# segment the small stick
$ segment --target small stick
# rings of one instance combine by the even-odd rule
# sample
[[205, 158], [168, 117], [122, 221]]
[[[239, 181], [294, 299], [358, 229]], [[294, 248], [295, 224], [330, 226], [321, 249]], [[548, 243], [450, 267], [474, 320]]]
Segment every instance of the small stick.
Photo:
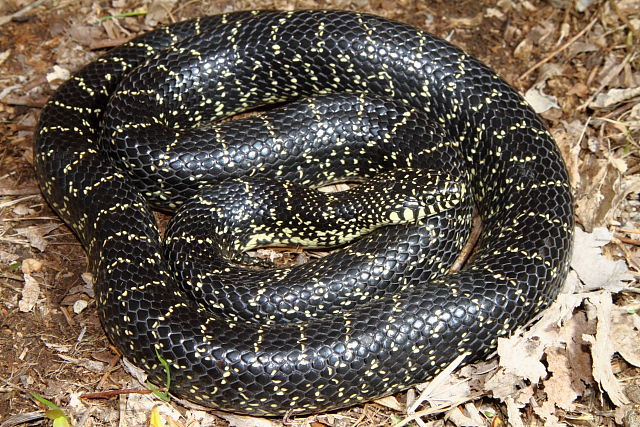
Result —
[[27, 195], [31, 195], [40, 194], [40, 189], [36, 185], [31, 187], [27, 187], [19, 189], [7, 188], [0, 188], [0, 196], [12, 196]]
[[28, 5], [16, 12], [10, 15], [0, 17], [0, 26], [1, 26], [15, 18], [17, 18], [25, 14], [36, 7], [48, 0], [37, 0], [29, 5]]
[[148, 394], [152, 393], [151, 390], [143, 389], [120, 389], [118, 390], [112, 390], [101, 392], [86, 393], [81, 395], [81, 399], [108, 399], [119, 395], [126, 394]]
[[637, 240], [624, 237], [617, 234], [614, 236], [621, 242], [632, 245], [639, 246], [640, 246], [640, 240]]
[[535, 70], [552, 59], [558, 54], [566, 49], [588, 31], [589, 31], [598, 19], [597, 15], [591, 22], [578, 33], [564, 44], [553, 51], [546, 57], [537, 63], [518, 78], [522, 80], [525, 78]]
[[477, 243], [482, 231], [482, 224], [479, 218], [475, 217], [472, 223], [472, 227], [470, 235], [466, 243], [458, 256], [455, 261], [452, 265], [449, 270], [451, 272], [455, 272], [460, 271], [470, 256]]

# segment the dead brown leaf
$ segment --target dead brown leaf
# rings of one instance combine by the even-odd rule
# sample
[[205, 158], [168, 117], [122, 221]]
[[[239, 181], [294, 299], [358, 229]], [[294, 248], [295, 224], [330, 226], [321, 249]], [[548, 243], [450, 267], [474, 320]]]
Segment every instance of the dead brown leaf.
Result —
[[600, 293], [589, 296], [589, 302], [594, 309], [594, 313], [597, 320], [597, 330], [595, 335], [584, 335], [583, 338], [591, 345], [593, 362], [593, 377], [608, 396], [614, 405], [621, 406], [629, 403], [628, 399], [624, 393], [621, 384], [613, 373], [611, 365], [614, 349], [611, 339], [611, 323], [612, 301], [610, 292], [605, 291]]
[[634, 309], [615, 306], [612, 311], [611, 340], [615, 348], [616, 352], [620, 354], [627, 362], [637, 367], [640, 367], [640, 316], [638, 313], [638, 308]]
[[16, 232], [26, 238], [29, 242], [30, 246], [34, 247], [42, 252], [46, 249], [48, 243], [47, 242], [45, 236], [62, 225], [60, 222], [55, 224], [47, 224], [39, 226], [32, 226], [21, 228], [16, 229]]

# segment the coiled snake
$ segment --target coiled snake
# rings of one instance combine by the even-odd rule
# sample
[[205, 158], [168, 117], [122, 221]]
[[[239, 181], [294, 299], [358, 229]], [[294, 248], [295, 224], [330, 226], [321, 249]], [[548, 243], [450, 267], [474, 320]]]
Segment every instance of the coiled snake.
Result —
[[[277, 415], [290, 411], [311, 412], [344, 407], [394, 392], [432, 377], [463, 352], [471, 362], [494, 350], [497, 340], [529, 320], [555, 298], [567, 273], [573, 226], [572, 199], [565, 167], [549, 132], [523, 99], [484, 65], [443, 40], [409, 26], [365, 14], [335, 11], [259, 11], [204, 17], [158, 29], [122, 45], [84, 68], [59, 88], [43, 110], [36, 135], [35, 162], [41, 189], [52, 207], [78, 235], [88, 253], [101, 320], [110, 340], [155, 382], [163, 385], [165, 374], [157, 355], [169, 362], [172, 393], [201, 404], [242, 413]], [[262, 270], [244, 268], [236, 263], [241, 251], [270, 240], [284, 243], [286, 232], [312, 233], [330, 243], [338, 229], [349, 238], [371, 229], [371, 233], [342, 250], [302, 266]], [[384, 214], [395, 194], [414, 194], [402, 183], [417, 170], [440, 190], [467, 192], [483, 222], [483, 231], [472, 261], [459, 272], [445, 274], [466, 238], [471, 206], [463, 200], [447, 201], [438, 193], [425, 197], [440, 207], [433, 217], [420, 215], [429, 208], [403, 206]], [[298, 187], [347, 178], [379, 176], [383, 177], [356, 196], [365, 215], [404, 220], [408, 224], [374, 228], [353, 218], [339, 219], [333, 201]], [[168, 246], [187, 247], [182, 255], [166, 254], [150, 206], [173, 211], [195, 193], [197, 214], [179, 212], [178, 217], [196, 217], [196, 225], [171, 224]], [[214, 121], [263, 104], [294, 100], [292, 104], [233, 121]], [[313, 204], [306, 212], [319, 212], [318, 220], [333, 226], [334, 231], [315, 231], [308, 217], [295, 214], [304, 200]], [[284, 213], [266, 225], [255, 223], [259, 212]], [[307, 236], [292, 238], [292, 243], [306, 243]], [[382, 214], [368, 214], [383, 203]], [[232, 220], [218, 220], [225, 209]], [[169, 264], [188, 269], [174, 272]], [[227, 199], [231, 208], [216, 205]], [[200, 217], [212, 216], [215, 226]], [[273, 205], [265, 206], [281, 190]]]

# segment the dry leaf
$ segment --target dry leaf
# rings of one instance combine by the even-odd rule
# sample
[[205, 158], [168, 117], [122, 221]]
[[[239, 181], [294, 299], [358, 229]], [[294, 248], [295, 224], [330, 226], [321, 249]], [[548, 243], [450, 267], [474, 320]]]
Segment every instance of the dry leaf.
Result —
[[622, 175], [619, 170], [628, 168], [620, 165], [621, 159], [615, 161], [611, 155], [604, 159], [596, 159], [588, 163], [589, 167], [581, 170], [581, 180], [582, 186], [579, 190], [579, 196], [576, 202], [576, 215], [586, 231], [590, 231], [594, 228], [610, 222], [618, 213], [618, 207], [631, 193], [640, 192], [640, 177], [633, 175]]
[[614, 307], [612, 314], [611, 337], [615, 350], [629, 363], [640, 368], [640, 315], [634, 310], [628, 310], [623, 307]]
[[545, 421], [544, 424], [545, 427], [555, 427], [560, 425], [558, 417], [555, 414], [555, 406], [548, 400], [546, 400], [539, 405], [533, 407], [533, 411], [541, 418]]
[[145, 24], [149, 26], [154, 26], [158, 25], [158, 23], [167, 21], [170, 12], [176, 4], [177, 0], [155, 0], [148, 6], [147, 13], [145, 16]]
[[567, 411], [572, 411], [576, 408], [573, 403], [582, 393], [583, 390], [576, 390], [573, 386], [573, 372], [572, 367], [564, 351], [558, 348], [554, 348], [546, 350], [548, 369], [551, 375], [547, 380], [543, 381], [544, 386], [544, 390], [547, 395], [548, 402], [552, 402], [558, 407]]
[[18, 260], [20, 257], [19, 255], [2, 250], [0, 250], [0, 262], [7, 265], [11, 264]]
[[630, 402], [624, 393], [620, 383], [613, 373], [611, 365], [614, 349], [610, 340], [611, 334], [611, 319], [612, 303], [611, 294], [605, 291], [596, 295], [591, 295], [588, 299], [595, 309], [595, 313], [597, 320], [597, 330], [595, 336], [589, 335], [583, 335], [584, 340], [591, 345], [593, 362], [593, 376], [600, 386], [607, 394], [614, 405], [621, 406]]
[[633, 280], [633, 276], [628, 272], [628, 268], [626, 262], [622, 260], [613, 261], [603, 256], [601, 248], [612, 240], [613, 234], [604, 228], [595, 228], [592, 233], [583, 232], [580, 228], [576, 228], [575, 236], [573, 257], [571, 262], [571, 266], [575, 271], [584, 285], [582, 289], [586, 290], [607, 289], [615, 292], [619, 291], [627, 286], [624, 282]]
[[87, 308], [88, 304], [88, 302], [82, 299], [78, 299], [73, 305], [73, 311], [75, 314], [79, 314]]
[[279, 427], [283, 424], [265, 418], [246, 416], [223, 412], [220, 412], [216, 414], [228, 422], [230, 427]]
[[594, 380], [592, 374], [592, 361], [590, 353], [585, 350], [587, 343], [583, 340], [582, 336], [586, 334], [593, 335], [596, 331], [596, 325], [594, 320], [589, 320], [583, 310], [574, 314], [560, 329], [560, 335], [562, 339], [566, 344], [566, 353], [572, 373], [571, 379], [572, 388], [582, 395], [589, 385], [593, 384]]
[[577, 12], [584, 12], [596, 1], [594, 0], [576, 0], [575, 4]]
[[459, 380], [453, 376], [453, 373], [459, 366], [465, 358], [467, 354], [461, 354], [433, 379], [429, 382], [415, 386], [421, 392], [418, 398], [410, 404], [407, 410], [407, 414], [413, 414], [424, 401], [428, 401], [432, 407], [452, 404], [454, 402], [458, 403], [461, 399], [466, 400], [470, 393], [468, 387], [464, 386], [464, 381]]
[[543, 91], [545, 84], [537, 84], [533, 86], [528, 90], [526, 92], [524, 96], [527, 101], [532, 107], [536, 113], [540, 114], [547, 111], [551, 109], [561, 109], [557, 101], [557, 97], [544, 93]]
[[0, 53], [0, 65], [1, 65], [10, 57], [11, 53], [11, 49], [8, 49], [1, 52]]
[[640, 87], [634, 87], [636, 88], [617, 89], [619, 88], [611, 89], [608, 92], [599, 94], [594, 101], [589, 104], [590, 108], [606, 109], [617, 106], [617, 105], [625, 102], [635, 97], [640, 95]]
[[554, 127], [551, 131], [553, 136], [561, 150], [561, 152], [569, 173], [569, 179], [573, 188], [579, 188], [581, 177], [579, 169], [580, 160], [579, 155], [581, 148], [580, 143], [585, 129], [585, 125], [579, 121], [576, 120], [570, 123], [564, 123], [562, 127]]
[[519, 389], [525, 386], [523, 379], [517, 375], [504, 369], [500, 369], [485, 382], [485, 389], [491, 392], [494, 397], [502, 401], [509, 397], [516, 395]]
[[405, 406], [398, 401], [398, 399], [393, 396], [387, 396], [382, 398], [374, 400], [374, 403], [384, 406], [393, 410], [401, 412], [405, 411]]
[[52, 72], [46, 74], [46, 78], [47, 82], [51, 83], [58, 84], [65, 81], [69, 79], [71, 74], [66, 68], [61, 67], [54, 64]]
[[470, 399], [473, 397], [467, 380], [457, 375], [451, 375], [427, 395], [424, 398], [432, 407], [443, 406]]
[[21, 228], [16, 229], [16, 232], [26, 238], [31, 246], [41, 251], [41, 252], [45, 250], [47, 243], [45, 237], [47, 234], [61, 226], [61, 224], [47, 224], [40, 226], [32, 226]]
[[[555, 96], [552, 96], [545, 93], [543, 91], [549, 78], [562, 74], [562, 66], [555, 64], [545, 64], [541, 69], [536, 83], [526, 92], [524, 96], [527, 101], [533, 108], [539, 114], [549, 110], [553, 108], [560, 109]], [[549, 34], [549, 32], [542, 32], [545, 34]]]
[[29, 274], [24, 273], [23, 276], [24, 280], [24, 284], [21, 295], [21, 299], [18, 304], [19, 310], [22, 312], [28, 312], [32, 310], [36, 303], [38, 299], [40, 292], [39, 283]]
[[85, 358], [76, 358], [62, 354], [56, 354], [61, 359], [71, 363], [75, 366], [82, 367], [92, 372], [100, 373], [104, 373], [106, 366], [106, 364], [102, 362]]
[[512, 427], [525, 427], [521, 417], [519, 409], [514, 402], [512, 398], [508, 397], [505, 401], [507, 408], [507, 415], [509, 423]]
[[27, 258], [22, 261], [21, 266], [22, 273], [29, 274], [41, 271], [43, 265], [41, 261], [31, 258]]
[[510, 338], [498, 338], [498, 354], [500, 358], [500, 364], [509, 372], [520, 378], [526, 379], [534, 383], [536, 383], [547, 374], [545, 367], [541, 362], [542, 355], [544, 351], [544, 343], [537, 339], [531, 339], [523, 337], [514, 337]]
[[482, 427], [486, 425], [485, 421], [472, 403], [465, 405], [466, 414], [457, 406], [448, 411], [445, 416], [446, 420], [458, 426], [471, 427]]

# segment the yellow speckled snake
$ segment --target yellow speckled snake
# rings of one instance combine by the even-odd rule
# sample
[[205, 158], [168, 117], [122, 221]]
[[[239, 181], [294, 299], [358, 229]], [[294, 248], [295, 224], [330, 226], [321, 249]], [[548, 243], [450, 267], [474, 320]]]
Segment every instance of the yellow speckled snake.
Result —
[[[445, 41], [410, 26], [369, 15], [337, 11], [259, 11], [205, 17], [168, 26], [133, 39], [85, 67], [59, 88], [43, 110], [36, 135], [35, 157], [38, 180], [49, 203], [80, 238], [87, 251], [95, 282], [99, 314], [110, 341], [160, 385], [166, 376], [157, 354], [170, 363], [171, 393], [201, 404], [242, 413], [276, 415], [292, 410], [307, 413], [348, 406], [397, 391], [432, 377], [461, 353], [471, 361], [487, 355], [502, 337], [532, 318], [555, 298], [567, 273], [573, 230], [573, 205], [566, 171], [554, 141], [539, 118], [513, 89], [481, 63]], [[243, 250], [270, 242], [341, 244], [364, 231], [371, 232], [339, 251], [297, 267], [256, 270], [238, 265]], [[446, 273], [467, 236], [472, 204], [482, 219], [484, 229], [472, 260], [460, 272]], [[323, 195], [307, 187], [351, 177], [374, 179], [342, 195]], [[163, 244], [150, 207], [171, 211], [192, 203], [195, 210], [179, 210]], [[232, 121], [217, 120], [272, 102], [277, 108]], [[383, 220], [382, 227], [369, 224], [375, 218]]]

